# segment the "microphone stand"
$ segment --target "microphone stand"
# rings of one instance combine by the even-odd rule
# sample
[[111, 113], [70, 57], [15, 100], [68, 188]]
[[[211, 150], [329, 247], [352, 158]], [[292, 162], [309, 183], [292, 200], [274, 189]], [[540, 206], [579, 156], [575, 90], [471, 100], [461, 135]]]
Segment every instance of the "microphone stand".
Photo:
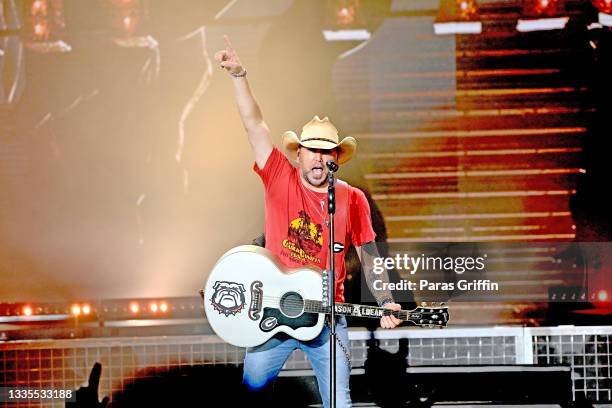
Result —
[[332, 408], [336, 408], [336, 343], [337, 339], [336, 328], [335, 300], [336, 296], [335, 259], [334, 217], [335, 211], [335, 195], [334, 172], [338, 170], [338, 165], [332, 161], [327, 161], [326, 164], [328, 168], [328, 203], [329, 225], [329, 278], [328, 284], [329, 290], [329, 299], [328, 303], [330, 306], [330, 348], [330, 400]]

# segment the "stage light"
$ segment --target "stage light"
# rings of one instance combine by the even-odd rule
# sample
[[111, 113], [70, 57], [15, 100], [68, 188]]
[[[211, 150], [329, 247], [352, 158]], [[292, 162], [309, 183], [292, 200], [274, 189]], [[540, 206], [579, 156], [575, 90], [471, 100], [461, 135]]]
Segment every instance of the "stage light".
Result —
[[606, 290], [600, 290], [597, 295], [597, 299], [602, 302], [606, 302], [608, 299], [608, 294]]
[[33, 0], [30, 11], [30, 17], [32, 22], [33, 28], [33, 39], [36, 41], [44, 41], [48, 40], [49, 36], [49, 29], [48, 8], [46, 0]]
[[600, 12], [608, 14], [612, 14], [612, 0], [592, 0], [592, 3]]
[[560, 12], [564, 11], [564, 5], [561, 0], [523, 0], [523, 16], [528, 17], [534, 18], [549, 17], [556, 17]]
[[540, 15], [544, 14], [549, 15], [554, 15], [558, 6], [557, 0], [536, 0], [532, 3], [535, 14]]
[[360, 42], [370, 39], [372, 34], [383, 21], [389, 10], [390, 2], [375, 0], [366, 1], [362, 0], [326, 0], [325, 3], [322, 32], [326, 41], [345, 41]]
[[165, 302], [161, 302], [159, 306], [160, 311], [163, 313], [167, 312], [168, 310], [168, 304]]
[[88, 304], [84, 304], [81, 309], [83, 314], [85, 315], [89, 315], [91, 312], [91, 308]]
[[475, 1], [471, 0], [459, 0], [458, 2], [459, 16], [462, 20], [466, 20], [474, 18], [476, 16], [477, 12]]
[[518, 20], [516, 28], [521, 32], [540, 31], [564, 29], [570, 18], [566, 15], [564, 0], [523, 0], [522, 17]]
[[73, 304], [70, 309], [72, 315], [75, 316], [79, 316], [81, 313], [81, 307], [77, 304]]
[[32, 4], [32, 8], [31, 9], [33, 13], [47, 14], [47, 6], [46, 1], [42, 0], [34, 0]]
[[132, 36], [138, 28], [140, 22], [141, 6], [139, 1], [123, 0], [111, 0], [115, 7], [116, 25], [129, 36]]
[[34, 25], [33, 33], [36, 40], [47, 40], [49, 36], [49, 31], [48, 26], [46, 23], [42, 22]]
[[29, 10], [29, 19], [31, 23], [31, 39], [25, 44], [32, 50], [45, 53], [52, 52], [67, 52], [71, 51], [71, 46], [64, 42], [61, 38], [66, 26], [65, 23], [63, 9], [63, 0], [55, 0], [51, 1], [45, 0], [32, 0]]
[[441, 0], [439, 10], [434, 25], [434, 32], [436, 35], [459, 34], [477, 34], [482, 32], [482, 24], [479, 20], [477, 5], [475, 0]]
[[139, 18], [138, 14], [130, 14], [132, 15], [127, 15], [123, 16], [122, 20], [122, 24], [124, 31], [129, 35], [127, 36], [132, 36], [135, 32], [137, 29], [139, 22]]
[[132, 302], [129, 304], [129, 308], [132, 313], [138, 313], [140, 309], [140, 307], [138, 303], [136, 302]]
[[350, 5], [342, 6], [338, 8], [336, 12], [337, 20], [337, 25], [349, 25], [355, 22], [355, 5], [350, 3]]
[[151, 302], [149, 305], [149, 310], [152, 312], [156, 313], [158, 310], [158, 304], [155, 302]]
[[33, 310], [31, 306], [27, 305], [22, 308], [22, 314], [25, 316], [32, 316], [33, 312]]
[[145, 33], [145, 27], [149, 17], [149, 10], [146, 2], [137, 0], [106, 0], [112, 5], [113, 23], [114, 27], [118, 34], [114, 39], [116, 45], [126, 48], [156, 48], [159, 44], [152, 36]]
[[612, 0], [592, 0], [593, 6], [599, 11], [598, 16], [598, 20], [600, 24], [604, 26], [611, 27], [612, 25]]

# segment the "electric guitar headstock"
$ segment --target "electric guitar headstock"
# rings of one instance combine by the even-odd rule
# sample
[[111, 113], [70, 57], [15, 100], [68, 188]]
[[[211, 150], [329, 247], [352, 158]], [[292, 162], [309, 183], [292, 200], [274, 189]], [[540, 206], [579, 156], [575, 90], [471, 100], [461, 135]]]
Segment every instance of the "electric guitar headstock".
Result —
[[441, 328], [446, 327], [449, 320], [449, 315], [448, 308], [443, 302], [422, 302], [418, 307], [408, 312], [408, 318], [407, 320], [418, 326], [430, 328]]

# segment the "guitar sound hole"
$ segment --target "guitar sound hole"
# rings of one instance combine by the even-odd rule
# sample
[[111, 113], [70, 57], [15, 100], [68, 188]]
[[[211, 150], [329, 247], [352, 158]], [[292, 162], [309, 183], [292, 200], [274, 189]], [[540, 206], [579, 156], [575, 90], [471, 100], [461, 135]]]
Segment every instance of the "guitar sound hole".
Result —
[[283, 314], [288, 317], [293, 318], [297, 317], [301, 315], [304, 309], [304, 301], [300, 294], [293, 292], [288, 292], [283, 295], [280, 301], [280, 309]]

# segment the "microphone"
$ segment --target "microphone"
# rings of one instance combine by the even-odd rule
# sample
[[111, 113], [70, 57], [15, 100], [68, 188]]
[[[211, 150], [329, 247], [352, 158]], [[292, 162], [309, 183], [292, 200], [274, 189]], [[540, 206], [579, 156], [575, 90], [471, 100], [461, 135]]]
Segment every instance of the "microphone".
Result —
[[338, 169], [338, 164], [331, 160], [328, 160], [326, 163], [327, 167], [331, 173], [336, 172]]

